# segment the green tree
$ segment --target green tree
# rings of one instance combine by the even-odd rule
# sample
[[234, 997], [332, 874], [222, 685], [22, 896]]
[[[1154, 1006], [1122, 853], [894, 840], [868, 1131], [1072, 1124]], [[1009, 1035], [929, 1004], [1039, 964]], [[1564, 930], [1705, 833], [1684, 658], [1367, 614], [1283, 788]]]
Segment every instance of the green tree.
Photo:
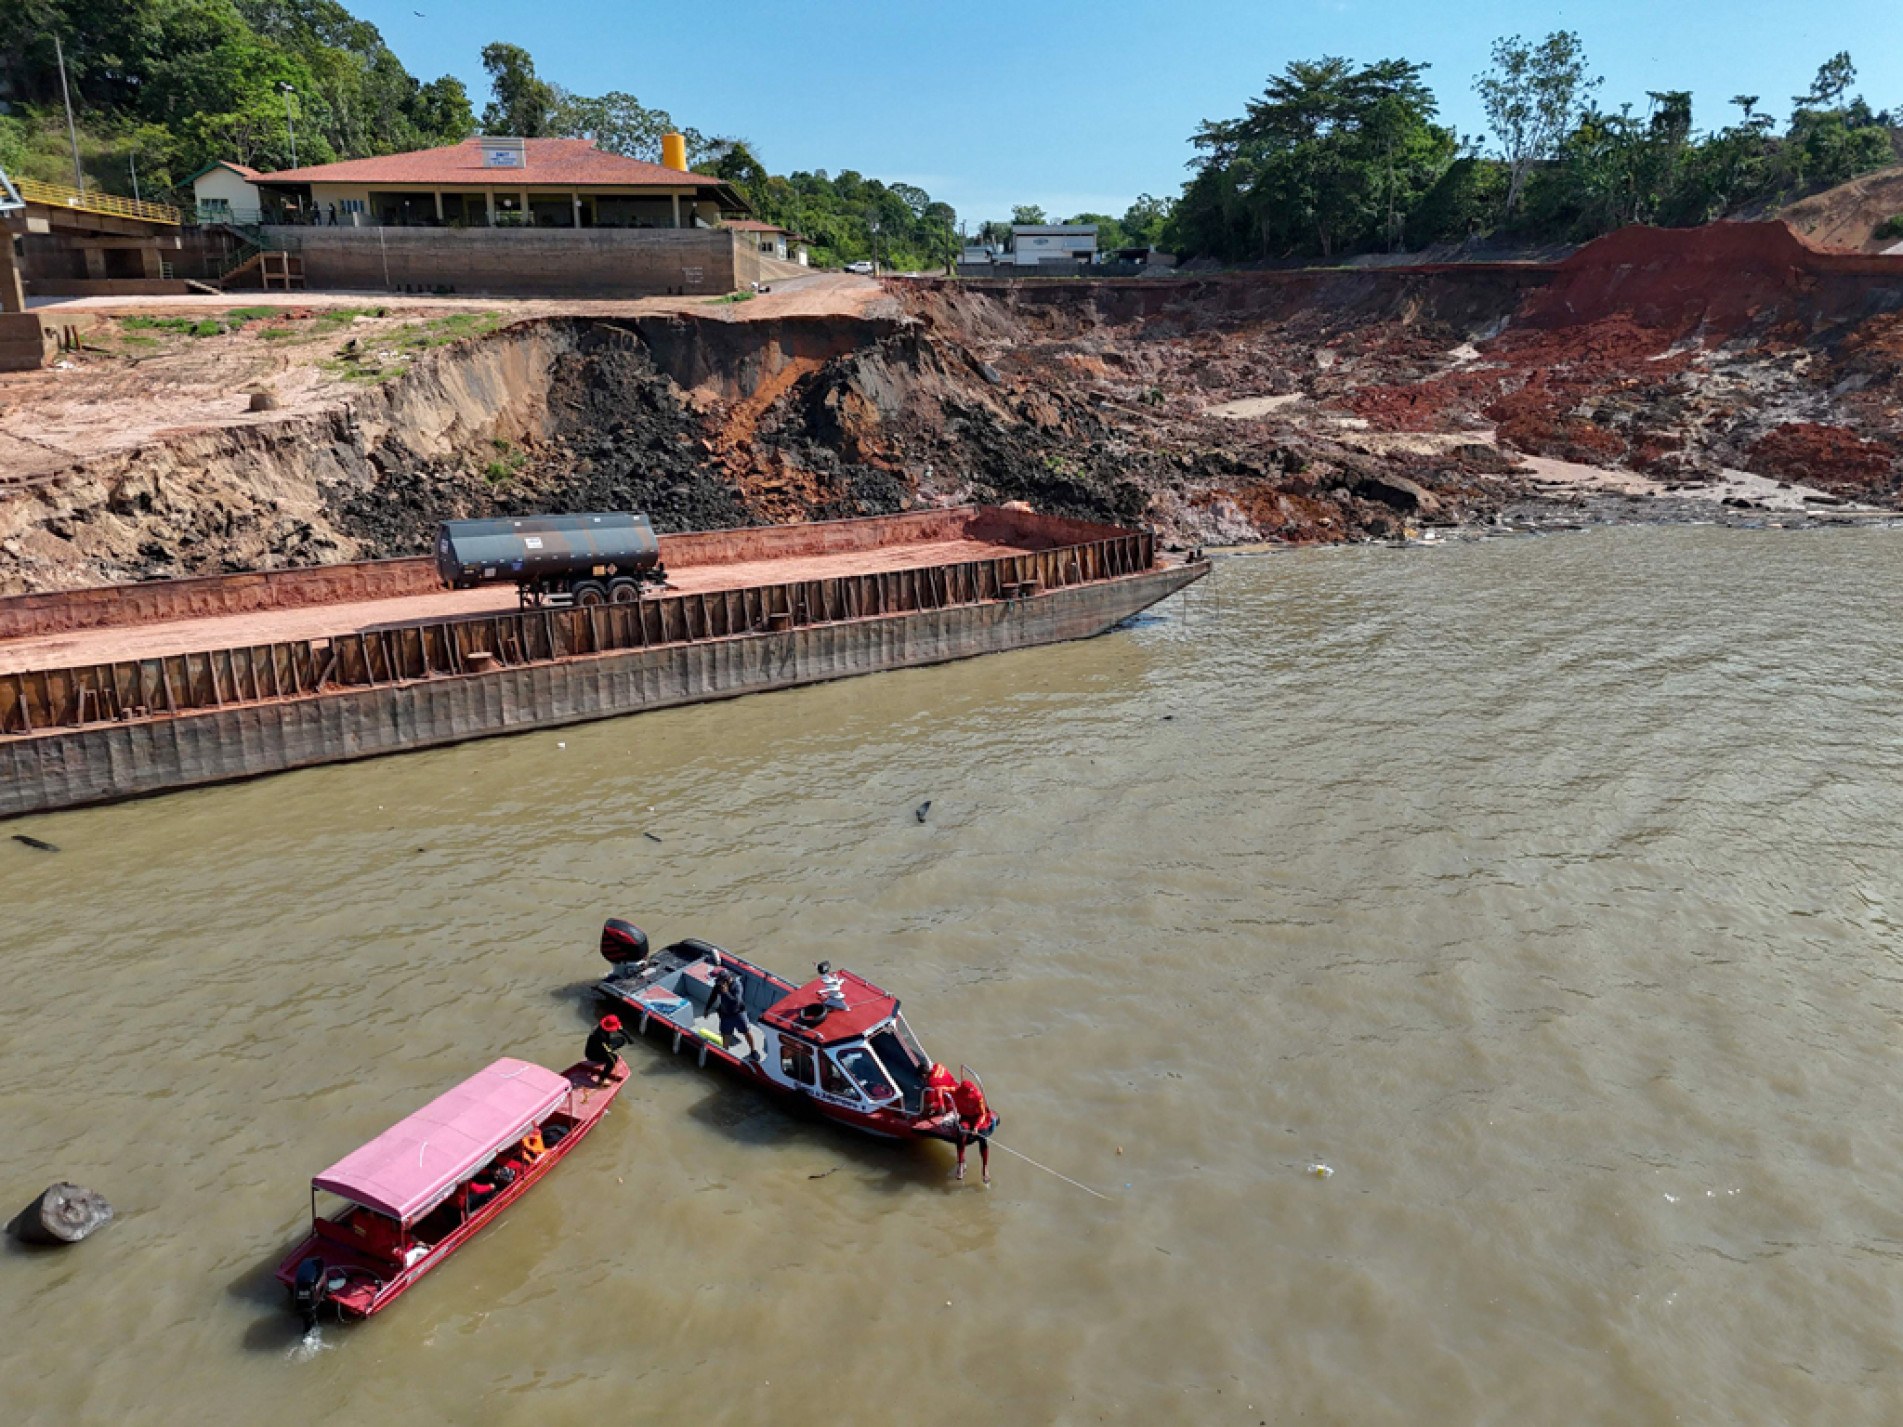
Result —
[[1128, 244], [1157, 247], [1162, 243], [1173, 205], [1144, 192], [1127, 209], [1119, 220]]
[[1557, 30], [1535, 45], [1515, 36], [1495, 40], [1492, 51], [1492, 68], [1475, 79], [1475, 86], [1510, 173], [1503, 210], [1509, 218], [1516, 209], [1534, 163], [1554, 156], [1587, 109], [1600, 79], [1588, 76], [1585, 52], [1576, 33]]
[[493, 96], [482, 117], [483, 130], [489, 134], [525, 137], [547, 136], [558, 104], [554, 87], [537, 77], [533, 60], [526, 48], [499, 41], [486, 46], [481, 53], [482, 64], [489, 77]]
[[605, 151], [653, 162], [661, 160], [661, 137], [677, 129], [667, 111], [645, 107], [634, 95], [618, 90], [593, 99], [559, 89], [548, 131], [555, 136], [589, 138]]
[[1013, 208], [1011, 223], [1017, 226], [1041, 226], [1049, 223], [1043, 207], [1033, 205], [1018, 205]]

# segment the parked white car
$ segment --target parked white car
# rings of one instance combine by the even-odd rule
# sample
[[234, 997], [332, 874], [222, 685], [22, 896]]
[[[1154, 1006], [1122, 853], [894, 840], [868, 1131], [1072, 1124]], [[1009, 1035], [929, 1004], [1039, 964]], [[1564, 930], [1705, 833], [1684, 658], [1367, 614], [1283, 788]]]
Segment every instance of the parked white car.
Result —
[[875, 273], [875, 265], [870, 261], [860, 260], [845, 264], [843, 271], [850, 274], [871, 275]]

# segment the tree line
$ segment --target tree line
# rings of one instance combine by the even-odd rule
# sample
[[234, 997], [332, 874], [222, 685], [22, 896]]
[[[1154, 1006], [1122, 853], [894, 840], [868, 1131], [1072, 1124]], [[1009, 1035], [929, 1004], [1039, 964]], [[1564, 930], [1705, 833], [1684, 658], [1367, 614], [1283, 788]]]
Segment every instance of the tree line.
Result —
[[1881, 112], [1853, 93], [1857, 70], [1848, 52], [1828, 58], [1781, 127], [1753, 94], [1733, 97], [1736, 114], [1715, 128], [1697, 128], [1690, 91], [1648, 91], [1645, 104], [1605, 108], [1578, 34], [1562, 30], [1535, 42], [1516, 36], [1495, 41], [1489, 67], [1474, 80], [1495, 148], [1490, 154], [1440, 121], [1424, 64], [1399, 59], [1359, 65], [1338, 57], [1290, 63], [1236, 118], [1205, 121], [1190, 139], [1199, 155], [1165, 225], [1165, 244], [1187, 256], [1206, 255], [1230, 262], [1407, 250], [1487, 234], [1523, 242], [1583, 241], [1628, 223], [1685, 226], [1787, 202], [1903, 157], [1903, 111]]
[[893, 267], [923, 267], [945, 261], [957, 245], [957, 214], [915, 186], [869, 179], [851, 170], [771, 176], [746, 140], [685, 127], [624, 91], [584, 96], [540, 77], [526, 48], [495, 42], [481, 51], [491, 96], [478, 117], [464, 83], [449, 74], [425, 83], [406, 69], [373, 25], [356, 18], [336, 0], [5, 0], [0, 15], [0, 170], [66, 185], [74, 181], [55, 42], [58, 35], [80, 128], [81, 162], [88, 184], [110, 191], [190, 202], [188, 180], [210, 163], [225, 159], [269, 171], [293, 166], [305, 166], [460, 142], [478, 132], [534, 137], [587, 137], [608, 151], [658, 162], [662, 134], [679, 130], [688, 140], [689, 167], [730, 181], [762, 217], [808, 237], [820, 263], [876, 258]]

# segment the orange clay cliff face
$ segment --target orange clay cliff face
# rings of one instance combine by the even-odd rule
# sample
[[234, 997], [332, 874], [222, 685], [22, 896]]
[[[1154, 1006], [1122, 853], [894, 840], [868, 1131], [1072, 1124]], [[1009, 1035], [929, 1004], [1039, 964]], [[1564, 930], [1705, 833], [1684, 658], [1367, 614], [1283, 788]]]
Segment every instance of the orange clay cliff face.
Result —
[[[891, 512], [968, 501], [1018, 501], [1044, 512], [1148, 525], [1185, 544], [1390, 538], [1422, 526], [1677, 517], [1748, 519], [1762, 507], [1738, 490], [1778, 489], [1792, 493], [1778, 505], [1824, 517], [1851, 505], [1896, 509], [1903, 474], [1903, 259], [1816, 249], [1780, 222], [1622, 230], [1556, 264], [1437, 265], [1049, 283], [894, 281], [875, 299], [743, 319], [686, 311], [624, 316], [540, 314], [417, 356], [397, 374], [240, 423], [196, 421], [62, 464], [21, 427], [34, 410], [53, 411], [45, 392], [125, 376], [123, 353], [81, 353], [78, 370], [34, 375], [39, 408], [0, 409], [0, 593], [414, 553], [447, 516], [633, 507], [667, 530]], [[1559, 492], [1522, 456], [1622, 472], [1612, 505], [1576, 483]], [[56, 410], [60, 421], [84, 422], [83, 401]]]

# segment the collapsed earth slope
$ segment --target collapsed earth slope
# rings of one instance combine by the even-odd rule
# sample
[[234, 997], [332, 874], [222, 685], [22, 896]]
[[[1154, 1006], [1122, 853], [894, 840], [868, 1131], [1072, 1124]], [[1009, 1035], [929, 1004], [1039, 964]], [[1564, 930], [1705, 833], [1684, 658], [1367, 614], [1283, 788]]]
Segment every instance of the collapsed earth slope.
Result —
[[0, 488], [0, 592], [418, 552], [442, 517], [610, 507], [646, 509], [666, 529], [881, 513], [938, 503], [1023, 501], [1049, 513], [1153, 525], [1182, 544], [1264, 539], [1306, 542], [1395, 536], [1414, 524], [1490, 520], [1528, 493], [1523, 454], [1640, 471], [1679, 490], [1700, 490], [1733, 470], [1808, 483], [1841, 498], [1896, 506], [1903, 454], [1903, 261], [1815, 250], [1779, 222], [1614, 233], [1555, 265], [1447, 265], [1118, 281], [896, 282], [875, 310], [736, 321], [694, 314], [536, 318], [429, 352], [393, 377], [325, 410], [243, 428], [196, 427]]

